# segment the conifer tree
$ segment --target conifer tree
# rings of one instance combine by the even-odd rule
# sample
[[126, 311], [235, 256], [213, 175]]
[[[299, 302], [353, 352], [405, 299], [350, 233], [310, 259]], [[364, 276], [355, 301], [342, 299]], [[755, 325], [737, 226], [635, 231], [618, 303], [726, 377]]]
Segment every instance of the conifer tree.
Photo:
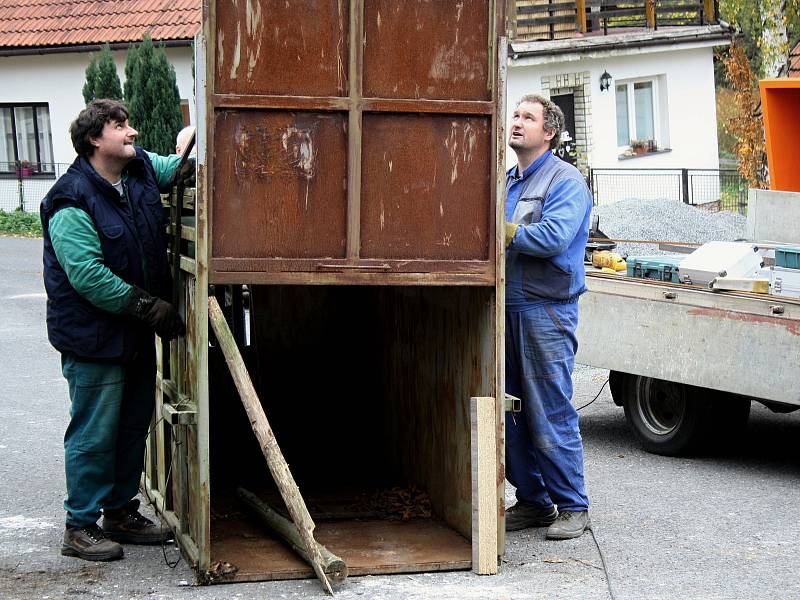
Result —
[[94, 89], [94, 98], [105, 98], [117, 100], [122, 100], [122, 90], [115, 63], [112, 54], [109, 44], [105, 44], [102, 48], [97, 66], [97, 71]]
[[128, 49], [126, 60], [125, 71], [124, 93], [124, 97], [129, 106], [133, 92], [131, 87], [133, 82], [137, 77], [135, 72], [138, 64], [138, 49], [135, 45], [131, 44]]
[[164, 155], [174, 153], [176, 135], [183, 125], [180, 107], [180, 101], [174, 69], [168, 60], [163, 47], [154, 47], [151, 39], [147, 35], [143, 43], [137, 48], [135, 58], [126, 65], [126, 74], [130, 71], [129, 79], [125, 83], [126, 99], [130, 112], [130, 124], [139, 131], [137, 144], [150, 151]]
[[87, 105], [93, 100], [101, 98], [108, 98], [116, 100], [121, 100], [123, 96], [119, 78], [109, 44], [105, 44], [101, 49], [99, 59], [92, 55], [86, 71], [86, 80], [82, 89], [83, 98]]
[[85, 104], [89, 104], [95, 98], [94, 94], [95, 82], [97, 78], [98, 69], [97, 62], [93, 54], [86, 69], [85, 74], [85, 82], [82, 91]]

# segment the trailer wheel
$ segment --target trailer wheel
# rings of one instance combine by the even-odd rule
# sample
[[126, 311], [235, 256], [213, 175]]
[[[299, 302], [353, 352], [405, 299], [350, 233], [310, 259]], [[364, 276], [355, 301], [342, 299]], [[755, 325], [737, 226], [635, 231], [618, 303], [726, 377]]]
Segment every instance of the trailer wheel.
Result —
[[745, 432], [751, 409], [751, 400], [746, 397], [719, 391], [715, 391], [710, 396], [711, 406], [708, 421], [708, 428], [714, 441], [725, 446], [730, 446], [739, 442]]
[[623, 402], [626, 419], [647, 452], [668, 456], [676, 456], [684, 454], [697, 447], [703, 436], [710, 412], [711, 403], [698, 398], [690, 386], [643, 376], [626, 375], [626, 392]]

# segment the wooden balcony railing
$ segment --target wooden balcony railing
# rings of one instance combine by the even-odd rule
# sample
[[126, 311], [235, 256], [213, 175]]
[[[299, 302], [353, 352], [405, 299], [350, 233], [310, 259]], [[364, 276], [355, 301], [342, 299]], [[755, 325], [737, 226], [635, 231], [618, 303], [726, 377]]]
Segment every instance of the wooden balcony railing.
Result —
[[702, 25], [718, 22], [718, 0], [516, 0], [511, 14], [512, 40], [549, 40], [573, 37], [577, 34], [587, 34], [602, 35], [625, 28], [656, 29], [660, 27]]

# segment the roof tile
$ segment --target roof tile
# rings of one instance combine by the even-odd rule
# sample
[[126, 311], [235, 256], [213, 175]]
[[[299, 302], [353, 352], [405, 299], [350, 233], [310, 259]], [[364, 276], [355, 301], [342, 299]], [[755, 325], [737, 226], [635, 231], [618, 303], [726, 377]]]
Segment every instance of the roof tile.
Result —
[[83, 44], [98, 44], [108, 42], [137, 42], [142, 40], [145, 33], [150, 32], [155, 41], [182, 39], [190, 39], [199, 32], [201, 25], [201, 0], [15, 0], [13, 5], [5, 4], [0, 9], [0, 48], [65, 46]]

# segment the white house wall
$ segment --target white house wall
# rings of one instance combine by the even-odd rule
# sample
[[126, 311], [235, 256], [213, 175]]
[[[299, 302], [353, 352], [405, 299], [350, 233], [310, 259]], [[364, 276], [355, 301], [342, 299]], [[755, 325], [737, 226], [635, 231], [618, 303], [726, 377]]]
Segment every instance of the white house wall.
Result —
[[[518, 61], [508, 60], [508, 117], [510, 121], [516, 101], [525, 93], [543, 93], [549, 96], [549, 89], [558, 87], [555, 80], [567, 74], [588, 74], [585, 126], [590, 135], [585, 161], [592, 168], [651, 169], [655, 168], [694, 169], [719, 169], [712, 46], [685, 49], [647, 48], [633, 54], [579, 58], [569, 54], [566, 61], [521, 66], [525, 62], [534, 62], [536, 58], [524, 58]], [[621, 159], [617, 145], [615, 83], [619, 81], [652, 76], [659, 76], [666, 107], [666, 115], [661, 115], [662, 123], [666, 119], [666, 137], [671, 151]], [[610, 90], [600, 91], [600, 76], [606, 70], [613, 78]], [[508, 151], [509, 167], [516, 163], [514, 153]], [[579, 82], [573, 81], [565, 82], [573, 86]], [[655, 191], [656, 197], [666, 192]]]
[[[48, 103], [51, 125], [54, 163], [71, 163], [75, 156], [68, 130], [70, 124], [85, 105], [82, 94], [90, 53], [54, 53], [47, 54], [0, 57], [0, 103], [39, 103]], [[190, 46], [166, 48], [167, 58], [175, 69], [177, 83], [181, 99], [188, 100], [191, 122], [195, 124], [194, 87], [191, 68], [192, 50]], [[42, 197], [49, 189], [54, 180], [31, 178], [23, 180], [24, 202], [26, 210], [35, 210]], [[8, 210], [18, 205], [18, 181], [13, 180], [0, 180], [0, 209]], [[124, 85], [124, 68], [127, 51], [113, 51], [119, 79]]]

